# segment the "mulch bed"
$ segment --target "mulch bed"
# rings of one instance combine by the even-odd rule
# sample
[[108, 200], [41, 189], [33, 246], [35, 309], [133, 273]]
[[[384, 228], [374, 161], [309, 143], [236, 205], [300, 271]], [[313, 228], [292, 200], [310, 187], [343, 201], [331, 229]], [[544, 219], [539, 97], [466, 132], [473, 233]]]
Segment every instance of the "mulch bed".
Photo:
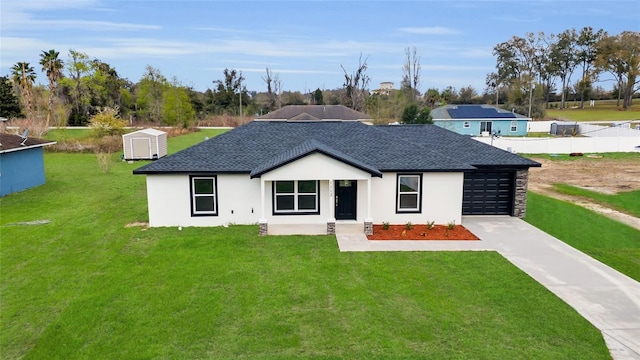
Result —
[[428, 229], [427, 224], [421, 224], [417, 225], [413, 225], [412, 229], [407, 229], [406, 225], [390, 225], [386, 230], [383, 225], [373, 225], [373, 235], [367, 235], [368, 240], [479, 240], [479, 238], [461, 225], [455, 225], [453, 229], [449, 229], [447, 225], [435, 225], [432, 229]]

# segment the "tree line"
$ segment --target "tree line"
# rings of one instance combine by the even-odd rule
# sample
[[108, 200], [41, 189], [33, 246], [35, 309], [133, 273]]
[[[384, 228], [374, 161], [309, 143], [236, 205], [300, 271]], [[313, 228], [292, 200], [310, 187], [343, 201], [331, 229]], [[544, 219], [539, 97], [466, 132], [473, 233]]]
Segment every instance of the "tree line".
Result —
[[618, 102], [625, 110], [632, 105], [632, 98], [640, 87], [640, 32], [626, 31], [616, 35], [609, 35], [603, 29], [595, 30], [589, 26], [579, 30], [569, 29], [558, 34], [526, 33], [524, 37], [515, 36], [493, 48], [493, 54], [496, 58], [496, 71], [487, 75], [486, 84], [497, 97], [502, 93], [510, 104], [524, 114], [537, 115], [544, 112], [550, 101], [559, 92], [560, 108], [565, 108], [568, 95], [572, 93], [576, 94], [580, 101], [580, 109], [590, 99], [596, 89], [593, 85], [597, 81], [611, 80], [615, 81], [614, 92]]
[[10, 76], [0, 77], [0, 116], [11, 118], [25, 118], [40, 121], [47, 125], [86, 125], [91, 118], [105, 109], [114, 109], [124, 121], [154, 125], [192, 126], [195, 122], [220, 115], [243, 116], [260, 115], [286, 105], [315, 104], [344, 105], [369, 114], [379, 122], [402, 121], [430, 122], [428, 110], [444, 104], [484, 103], [495, 104], [540, 119], [551, 101], [558, 101], [563, 109], [572, 93], [583, 107], [586, 100], [603, 95], [606, 91], [592, 84], [609, 78], [615, 83], [613, 92], [624, 110], [632, 105], [632, 99], [640, 88], [640, 33], [628, 31], [615, 35], [586, 27], [580, 30], [570, 29], [558, 34], [528, 33], [523, 37], [516, 36], [493, 47], [493, 54], [496, 58], [496, 71], [486, 75], [486, 87], [481, 94], [470, 85], [457, 90], [450, 86], [444, 89], [430, 88], [421, 94], [419, 88], [422, 83], [420, 57], [417, 48], [406, 47], [399, 90], [371, 90], [367, 57], [360, 55], [357, 68], [351, 72], [343, 66], [344, 82], [341, 88], [308, 90], [304, 93], [284, 90], [279, 75], [267, 67], [262, 78], [268, 90], [260, 93], [247, 90], [242, 72], [235, 69], [224, 69], [221, 79], [212, 81], [212, 87], [202, 93], [184, 85], [176, 78], [167, 79], [159, 70], [148, 64], [142, 77], [135, 83], [121, 77], [111, 65], [71, 48], [65, 61], [56, 50], [41, 51], [39, 64], [47, 79], [47, 86], [34, 84], [37, 76], [33, 65], [20, 61], [12, 67]]

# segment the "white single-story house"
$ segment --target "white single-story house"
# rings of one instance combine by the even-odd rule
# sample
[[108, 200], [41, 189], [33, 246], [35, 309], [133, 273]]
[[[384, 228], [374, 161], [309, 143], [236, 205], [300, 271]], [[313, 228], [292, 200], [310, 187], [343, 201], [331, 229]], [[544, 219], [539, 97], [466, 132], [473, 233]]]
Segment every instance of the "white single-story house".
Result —
[[410, 221], [415, 224], [433, 221], [438, 224], [461, 223], [462, 215], [501, 214], [521, 217], [525, 215], [528, 168], [541, 166], [536, 162], [433, 125], [402, 125], [372, 126], [359, 121], [323, 120], [257, 120], [139, 168], [132, 173], [146, 175], [149, 218], [149, 226], [216, 226], [230, 224], [260, 224], [260, 234], [267, 235], [270, 224], [326, 225], [326, 233], [333, 234], [336, 222], [362, 224], [365, 233], [371, 233], [373, 223], [405, 224]]
[[527, 132], [527, 125], [531, 118], [490, 105], [445, 105], [432, 110], [431, 114], [434, 124], [463, 135], [482, 136], [500, 135], [503, 136], [526, 136]]

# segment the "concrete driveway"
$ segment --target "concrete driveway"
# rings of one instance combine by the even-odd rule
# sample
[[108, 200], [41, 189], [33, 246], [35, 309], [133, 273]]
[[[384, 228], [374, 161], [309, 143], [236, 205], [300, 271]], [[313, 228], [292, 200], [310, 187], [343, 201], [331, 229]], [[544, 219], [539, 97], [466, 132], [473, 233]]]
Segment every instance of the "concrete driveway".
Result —
[[640, 283], [575, 249], [518, 218], [501, 216], [491, 217], [463, 217], [463, 225], [481, 239], [480, 241], [368, 241], [362, 233], [337, 231], [337, 238], [340, 251], [496, 251], [571, 306], [603, 333], [605, 341], [614, 359], [629, 359], [640, 360]]

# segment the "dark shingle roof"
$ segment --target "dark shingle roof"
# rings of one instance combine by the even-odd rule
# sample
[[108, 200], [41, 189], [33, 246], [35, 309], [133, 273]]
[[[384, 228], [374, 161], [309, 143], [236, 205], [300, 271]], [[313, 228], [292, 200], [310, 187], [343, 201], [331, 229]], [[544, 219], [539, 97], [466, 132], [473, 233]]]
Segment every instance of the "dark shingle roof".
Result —
[[271, 112], [267, 114], [256, 118], [256, 120], [297, 120], [301, 121], [306, 120], [310, 120], [314, 121], [319, 120], [369, 120], [372, 118], [368, 115], [341, 105], [290, 105]]
[[461, 171], [474, 170], [476, 165], [487, 166], [505, 166], [520, 167], [539, 166], [538, 163], [476, 141], [470, 138], [433, 125], [372, 126], [357, 122], [326, 121], [310, 122], [283, 122], [255, 121], [134, 170], [134, 174], [175, 173], [245, 173], [257, 176], [313, 152], [319, 152], [376, 175], [382, 171]]
[[55, 144], [55, 142], [43, 139], [38, 138], [34, 138], [27, 136], [27, 139], [22, 146], [21, 144], [24, 139], [21, 136], [4, 133], [0, 133], [0, 153], [18, 151], [25, 149], [44, 146], [48, 145]]
[[480, 142], [467, 135], [462, 135], [437, 126], [430, 126], [426, 132], [425, 129], [418, 130], [414, 128], [417, 125], [408, 125], [398, 126], [390, 125], [384, 127], [387, 131], [391, 132], [405, 140], [414, 143], [422, 144], [434, 148], [459, 160], [477, 167], [505, 166], [518, 167], [540, 167], [539, 163], [534, 161], [501, 149]]

